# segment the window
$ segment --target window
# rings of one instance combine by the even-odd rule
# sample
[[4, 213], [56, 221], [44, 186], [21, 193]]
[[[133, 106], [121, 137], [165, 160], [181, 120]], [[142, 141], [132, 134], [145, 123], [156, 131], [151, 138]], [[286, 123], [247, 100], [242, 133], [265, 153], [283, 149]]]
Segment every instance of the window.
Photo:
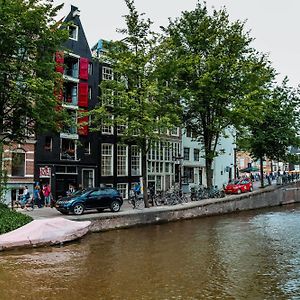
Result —
[[78, 79], [79, 69], [78, 70], [79, 62], [78, 57], [71, 53], [69, 53], [65, 55], [63, 64], [64, 66], [64, 75], [72, 77]]
[[189, 152], [190, 154], [190, 148], [184, 148], [184, 160], [189, 160], [189, 155], [190, 157]]
[[140, 148], [139, 150], [138, 146], [131, 146], [131, 175], [133, 176], [137, 176], [141, 175], [140, 165], [141, 163]]
[[92, 98], [92, 88], [89, 86], [88, 91], [88, 95], [90, 101]]
[[69, 135], [76, 134], [77, 134], [77, 111], [72, 109], [71, 109], [66, 110], [66, 111], [68, 115], [68, 119], [69, 123], [62, 129], [62, 132]]
[[75, 140], [70, 139], [66, 139], [62, 138], [61, 141], [61, 159], [64, 160], [76, 160], [76, 147]]
[[186, 137], [190, 138], [191, 136], [192, 138], [192, 134], [191, 129], [187, 128], [186, 131]]
[[168, 173], [169, 173], [170, 169], [170, 163], [165, 163], [165, 172]]
[[[102, 134], [111, 134], [109, 135], [113, 134], [113, 126], [111, 125], [107, 125], [103, 124], [102, 127]], [[111, 116], [111, 119], [113, 119], [113, 116]]]
[[126, 128], [126, 126], [124, 125], [118, 125], [117, 128], [117, 133], [118, 135], [122, 135], [124, 132]]
[[199, 156], [200, 150], [198, 149], [194, 149], [194, 161], [199, 161], [200, 155]]
[[102, 80], [112, 80], [113, 78], [113, 73], [112, 68], [103, 66], [102, 69]]
[[93, 75], [93, 67], [92, 63], [89, 63], [88, 66], [88, 73], [89, 75]]
[[14, 176], [18, 176], [22, 177], [25, 176], [25, 153], [15, 152], [13, 152], [12, 155], [12, 160], [11, 175]]
[[111, 144], [102, 144], [101, 147], [101, 152], [102, 156], [101, 163], [102, 161], [101, 174], [103, 176], [112, 176], [113, 174], [113, 145]]
[[110, 89], [106, 89], [106, 88], [101, 90], [101, 95], [102, 105], [113, 106], [113, 91]]
[[91, 151], [90, 142], [86, 141], [84, 143], [84, 154], [86, 155], [90, 155], [91, 153]]
[[44, 149], [45, 151], [50, 152], [52, 151], [52, 137], [46, 136], [45, 141]]
[[78, 27], [75, 25], [69, 25], [69, 39], [76, 40], [77, 42], [78, 38]]
[[177, 127], [173, 128], [175, 129], [170, 130], [170, 134], [173, 136], [179, 136], [179, 128]]
[[170, 161], [171, 155], [170, 147], [170, 143], [168, 141], [165, 146], [165, 159], [166, 161]]
[[126, 176], [127, 174], [127, 146], [123, 145], [117, 145], [117, 175], [120, 176]]
[[83, 188], [87, 188], [94, 187], [94, 170], [92, 169], [83, 169], [82, 172], [82, 186]]
[[194, 181], [194, 168], [190, 167], [184, 167], [184, 183], [193, 183]]
[[127, 199], [128, 197], [128, 187], [126, 183], [120, 183], [118, 184], [117, 185], [117, 189], [121, 194], [124, 199]]
[[63, 98], [64, 104], [68, 105], [72, 105], [77, 106], [78, 104], [78, 90], [77, 83], [69, 82], [67, 82], [64, 86]]

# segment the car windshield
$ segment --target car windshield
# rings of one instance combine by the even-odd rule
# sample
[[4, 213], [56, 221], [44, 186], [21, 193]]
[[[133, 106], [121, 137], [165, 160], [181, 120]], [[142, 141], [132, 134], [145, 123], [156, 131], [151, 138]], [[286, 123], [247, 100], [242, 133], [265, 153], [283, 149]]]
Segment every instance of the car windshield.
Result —
[[79, 196], [87, 193], [91, 191], [91, 189], [83, 189], [79, 190], [75, 192], [71, 195], [72, 197], [75, 196]]
[[228, 183], [232, 185], [233, 185], [241, 183], [240, 182], [240, 180], [233, 180]]

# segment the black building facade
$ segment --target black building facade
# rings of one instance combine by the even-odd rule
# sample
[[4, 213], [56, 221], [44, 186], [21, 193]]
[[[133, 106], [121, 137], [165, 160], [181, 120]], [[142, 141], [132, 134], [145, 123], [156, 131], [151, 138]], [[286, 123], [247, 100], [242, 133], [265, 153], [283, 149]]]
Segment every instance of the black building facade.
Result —
[[[35, 156], [35, 181], [40, 182], [42, 184], [47, 183], [51, 185], [52, 193], [54, 197], [63, 196], [71, 184], [76, 188], [92, 187], [99, 184], [98, 172], [99, 160], [98, 141], [97, 134], [89, 132], [88, 125], [79, 128], [75, 126], [64, 128], [59, 135], [51, 133], [37, 136]], [[98, 96], [98, 91], [97, 76], [94, 75], [95, 65], [92, 59], [91, 53], [79, 16], [79, 11], [76, 7], [72, 6], [70, 12], [63, 22], [70, 24], [68, 27], [69, 33], [69, 40], [65, 43], [63, 52], [57, 52], [55, 56], [57, 72], [61, 72], [63, 76], [63, 88], [59, 96], [61, 101], [61, 105], [65, 108], [70, 116], [77, 124], [83, 122], [88, 124], [88, 117], [80, 117], [80, 113], [87, 111], [95, 106]]]

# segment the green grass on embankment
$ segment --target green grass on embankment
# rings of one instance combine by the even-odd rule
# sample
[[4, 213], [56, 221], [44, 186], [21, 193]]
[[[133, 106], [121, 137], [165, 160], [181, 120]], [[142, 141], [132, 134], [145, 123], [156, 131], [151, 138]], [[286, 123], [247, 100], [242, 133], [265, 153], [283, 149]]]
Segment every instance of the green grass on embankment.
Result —
[[32, 221], [33, 219], [29, 216], [11, 210], [7, 205], [0, 203], [0, 234], [2, 234], [16, 229]]

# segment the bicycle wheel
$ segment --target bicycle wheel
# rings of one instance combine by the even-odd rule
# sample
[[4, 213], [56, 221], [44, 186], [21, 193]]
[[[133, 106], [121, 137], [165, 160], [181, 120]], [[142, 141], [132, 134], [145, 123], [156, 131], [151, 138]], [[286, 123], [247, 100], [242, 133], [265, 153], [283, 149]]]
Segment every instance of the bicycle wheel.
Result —
[[136, 202], [134, 198], [129, 198], [128, 201], [129, 204], [133, 206], [132, 207], [134, 210], [136, 206]]
[[143, 207], [144, 202], [143, 199], [137, 199], [137, 200], [135, 204], [135, 208], [138, 209], [142, 209]]
[[154, 200], [154, 202], [156, 206], [160, 206], [163, 205], [162, 198], [162, 196], [155, 195]]

